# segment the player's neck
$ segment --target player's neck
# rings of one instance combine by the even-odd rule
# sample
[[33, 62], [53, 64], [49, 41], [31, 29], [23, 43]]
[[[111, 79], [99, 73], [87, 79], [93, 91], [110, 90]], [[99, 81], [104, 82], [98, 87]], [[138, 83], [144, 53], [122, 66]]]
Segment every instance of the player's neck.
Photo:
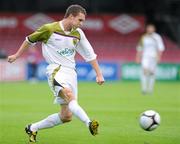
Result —
[[68, 19], [63, 19], [62, 22], [62, 26], [63, 24], [64, 31], [69, 31], [69, 33], [72, 29], [72, 26]]
[[151, 35], [155, 33], [156, 32], [147, 32], [147, 35]]

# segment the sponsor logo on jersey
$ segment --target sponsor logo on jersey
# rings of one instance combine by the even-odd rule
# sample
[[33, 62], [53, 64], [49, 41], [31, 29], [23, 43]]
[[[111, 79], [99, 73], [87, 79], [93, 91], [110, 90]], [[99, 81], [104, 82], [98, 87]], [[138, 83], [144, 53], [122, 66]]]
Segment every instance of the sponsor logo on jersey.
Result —
[[62, 56], [70, 56], [74, 54], [75, 50], [73, 49], [66, 48], [62, 50], [59, 50], [56, 52]]

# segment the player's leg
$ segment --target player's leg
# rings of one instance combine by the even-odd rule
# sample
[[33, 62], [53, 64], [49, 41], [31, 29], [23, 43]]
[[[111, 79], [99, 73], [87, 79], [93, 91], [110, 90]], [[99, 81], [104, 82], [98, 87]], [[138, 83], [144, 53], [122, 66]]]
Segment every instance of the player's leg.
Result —
[[[38, 122], [31, 124], [30, 130], [34, 132], [37, 132], [38, 130], [47, 128], [54, 127], [56, 125], [62, 124], [64, 122], [62, 122], [60, 113], [57, 113], [50, 115], [46, 118]], [[52, 71], [48, 76], [48, 82], [49, 86], [53, 92], [54, 94], [55, 96], [56, 94], [56, 87], [54, 87], [53, 82]], [[62, 87], [61, 87], [57, 90], [62, 89]], [[57, 71], [59, 70], [59, 67], [56, 68], [58, 68]], [[54, 72], [56, 70], [55, 68]], [[49, 71], [51, 71], [50, 69]], [[61, 104], [60, 102], [59, 104]]]
[[50, 115], [46, 118], [40, 121], [27, 125], [25, 129], [26, 132], [29, 136], [29, 141], [32, 142], [36, 142], [36, 137], [38, 129], [39, 130], [53, 127], [63, 123], [63, 120], [62, 122], [61, 117], [59, 113], [55, 113], [55, 114]]
[[88, 126], [90, 121], [90, 120], [86, 113], [81, 107], [78, 103], [74, 95], [73, 94], [72, 90], [68, 88], [63, 88], [60, 92], [59, 94], [61, 98], [62, 98], [68, 103], [68, 107], [71, 112], [83, 122]]
[[156, 64], [153, 58], [148, 58], [144, 59], [144, 60], [142, 64], [143, 69], [142, 82], [142, 90], [144, 94], [151, 93], [152, 93], [155, 79], [155, 70]]
[[64, 103], [68, 104], [68, 107], [71, 112], [83, 122], [88, 126], [90, 121], [90, 120], [86, 113], [78, 103], [77, 100], [77, 94], [78, 96], [77, 87], [77, 74], [75, 70], [74, 69], [64, 68], [66, 67], [61, 67], [61, 68], [57, 73], [54, 78], [54, 82], [53, 80], [54, 87], [57, 97], [61, 98], [64, 102]]
[[149, 79], [148, 92], [151, 94], [153, 92], [155, 81], [155, 76], [157, 64], [155, 59], [152, 59], [151, 62], [150, 70], [149, 75]]
[[[32, 142], [36, 142], [36, 139], [37, 131], [42, 129], [54, 127], [55, 126], [63, 123], [63, 121], [61, 119], [60, 113], [57, 113], [50, 115], [44, 119], [40, 121], [27, 125], [25, 128], [26, 133], [29, 135], [29, 141]], [[55, 94], [55, 93], [52, 82], [52, 74], [54, 70], [54, 68], [51, 68], [53, 69], [50, 69], [46, 72], [48, 72], [48, 83], [50, 87], [54, 94]]]
[[[99, 124], [98, 123], [96, 120], [90, 121], [90, 120], [87, 114], [86, 113], [78, 103], [74, 95], [73, 96], [73, 92], [68, 88], [63, 88], [60, 92], [59, 96], [60, 95], [67, 103], [68, 101], [68, 107], [63, 107], [70, 111], [78, 118], [83, 122], [85, 123], [88, 128], [89, 126], [89, 129], [92, 135], [96, 135], [98, 132], [98, 128]], [[65, 113], [64, 113], [65, 115], [67, 114]], [[63, 118], [63, 113], [62, 116]], [[65, 119], [66, 121], [66, 118]], [[67, 119], [68, 121], [68, 118]]]
[[[92, 123], [86, 113], [78, 103], [77, 100], [77, 74], [75, 70], [64, 67], [61, 67], [55, 75], [53, 81], [53, 90], [56, 97], [55, 99], [55, 103], [62, 104], [60, 105], [66, 104], [68, 105], [68, 110], [71, 112], [83, 122], [87, 125], [85, 126], [90, 126], [94, 128], [93, 130], [94, 134], [93, 135], [97, 133], [97, 130], [98, 125], [94, 122]], [[65, 118], [67, 108], [67, 107], [63, 107], [65, 110], [61, 112], [66, 112], [64, 113], [63, 114], [62, 119]], [[93, 126], [96, 124], [97, 126]], [[52, 81], [51, 82], [52, 84]]]
[[38, 131], [42, 129], [52, 128], [52, 127], [68, 122], [70, 122], [72, 118], [72, 114], [69, 109], [68, 106], [69, 105], [64, 104], [62, 105], [61, 106], [61, 111], [58, 113], [53, 114], [48, 116], [48, 117], [38, 122], [31, 124], [30, 124], [25, 128], [26, 132], [29, 136], [29, 141], [32, 142], [36, 142], [36, 138], [37, 132]]
[[152, 94], [153, 90], [154, 90], [155, 78], [155, 74], [154, 73], [150, 73], [149, 80], [148, 93]]
[[148, 87], [149, 75], [148, 69], [144, 68], [143, 67], [142, 77], [141, 78], [142, 92], [143, 94], [147, 94], [148, 90]]
[[31, 131], [34, 131], [35, 132], [42, 129], [50, 128], [63, 123], [63, 120], [62, 122], [61, 117], [59, 113], [55, 113], [50, 115], [49, 116], [42, 120], [35, 123], [31, 124]]
[[141, 89], [143, 94], [146, 94], [147, 92], [148, 77], [148, 67], [147, 69], [148, 65], [147, 67], [148, 63], [148, 60], [146, 59], [142, 59], [141, 68], [142, 66], [141, 71], [142, 69], [141, 74]]
[[63, 123], [70, 122], [72, 119], [72, 113], [69, 109], [67, 104], [62, 104], [61, 107], [61, 120]]
[[[30, 130], [34, 132], [38, 132], [36, 131], [43, 129], [50, 128], [63, 123], [66, 122], [70, 121], [72, 114], [68, 111], [66, 107], [67, 103], [64, 100], [60, 99], [60, 100], [58, 99], [56, 100], [59, 100], [59, 104], [60, 104], [62, 108], [61, 112], [50, 115], [46, 118], [42, 120], [35, 123], [31, 124]], [[55, 86], [55, 93], [56, 93], [57, 89], [59, 94], [61, 89], [62, 89], [61, 85], [59, 88], [59, 86]]]
[[72, 118], [72, 114], [69, 110], [68, 105], [63, 105], [65, 104], [61, 105], [61, 111], [58, 113], [53, 114], [48, 116], [48, 117], [40, 121], [29, 125], [25, 128], [26, 132], [29, 136], [29, 141], [32, 142], [36, 142], [36, 138], [37, 132], [38, 131], [42, 129], [52, 128], [52, 127], [68, 122], [70, 122]]

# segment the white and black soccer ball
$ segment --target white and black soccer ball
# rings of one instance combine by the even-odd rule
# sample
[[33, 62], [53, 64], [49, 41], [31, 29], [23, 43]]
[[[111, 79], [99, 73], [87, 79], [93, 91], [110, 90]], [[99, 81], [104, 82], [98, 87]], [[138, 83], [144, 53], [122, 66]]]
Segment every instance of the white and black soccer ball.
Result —
[[157, 128], [160, 124], [161, 119], [159, 113], [155, 112], [157, 111], [152, 110], [148, 110], [144, 112], [140, 115], [140, 117], [139, 122], [142, 129], [146, 130], [147, 131], [151, 131]]

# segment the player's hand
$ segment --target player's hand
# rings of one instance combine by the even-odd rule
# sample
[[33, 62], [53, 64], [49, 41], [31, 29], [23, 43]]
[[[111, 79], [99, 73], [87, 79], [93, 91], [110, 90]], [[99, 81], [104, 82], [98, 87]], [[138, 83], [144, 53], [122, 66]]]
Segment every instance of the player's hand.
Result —
[[100, 85], [102, 85], [105, 81], [103, 75], [98, 75], [96, 78], [96, 82]]
[[18, 57], [14, 54], [15, 55], [8, 56], [7, 61], [10, 63], [14, 62], [17, 58]]
[[136, 60], [135, 60], [137, 64], [140, 64], [141, 60], [139, 57], [136, 57]]
[[158, 64], [159, 63], [160, 63], [161, 60], [159, 56], [156, 58]]

